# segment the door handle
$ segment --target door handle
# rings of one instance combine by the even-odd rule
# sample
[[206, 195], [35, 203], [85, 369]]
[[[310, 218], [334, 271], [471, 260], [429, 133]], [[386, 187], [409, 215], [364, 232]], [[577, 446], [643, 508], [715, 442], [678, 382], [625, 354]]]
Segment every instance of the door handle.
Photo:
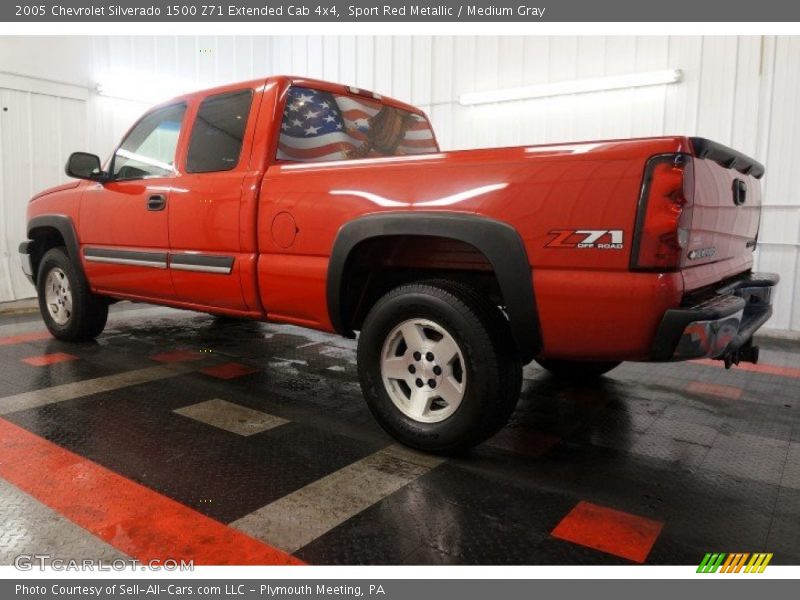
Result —
[[163, 210], [166, 206], [167, 200], [165, 195], [161, 194], [156, 194], [149, 196], [147, 202], [147, 209], [150, 211], [159, 211]]

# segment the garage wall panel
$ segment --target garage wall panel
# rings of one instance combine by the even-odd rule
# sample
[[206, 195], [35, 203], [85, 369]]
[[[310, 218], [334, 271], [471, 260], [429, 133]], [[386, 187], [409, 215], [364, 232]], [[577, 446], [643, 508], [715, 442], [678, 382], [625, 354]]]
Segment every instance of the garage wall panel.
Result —
[[219, 83], [216, 70], [216, 64], [218, 52], [217, 43], [217, 39], [212, 36], [200, 36], [195, 39], [195, 67], [196, 77], [195, 82], [201, 85], [206, 85], [213, 86]]
[[166, 37], [156, 36], [153, 40], [153, 54], [155, 63], [158, 67], [159, 74], [164, 72], [164, 77], [167, 77], [176, 79], [180, 77], [180, 72], [178, 64], [177, 40], [173, 37]]
[[781, 301], [777, 307], [773, 327], [800, 331], [800, 289], [797, 282], [797, 274], [800, 269], [800, 198], [797, 191], [800, 186], [800, 172], [795, 166], [800, 158], [800, 113], [797, 100], [800, 89], [800, 37], [780, 37], [775, 41], [774, 73], [770, 98], [770, 114], [766, 145], [766, 159], [769, 171], [766, 182], [767, 203], [774, 206], [765, 209], [764, 228], [760, 234], [760, 269], [773, 268], [782, 275]]
[[663, 133], [668, 135], [697, 131], [701, 67], [704, 48], [704, 38], [692, 36], [674, 36], [669, 38], [667, 68], [680, 68], [683, 74], [683, 79], [679, 85], [666, 86], [665, 92], [665, 108], [663, 118]]
[[699, 96], [702, 100], [699, 105], [697, 133], [727, 145], [731, 143], [737, 66], [738, 40], [734, 37], [706, 37], [704, 43], [700, 79], [700, 87]]
[[357, 49], [355, 36], [342, 36], [339, 40], [338, 66], [339, 70], [338, 80], [349, 85], [356, 85], [357, 77], [357, 66], [356, 53]]
[[216, 39], [215, 63], [216, 77], [217, 83], [223, 83], [233, 77], [237, 70], [235, 63], [236, 59], [235, 44], [235, 38], [228, 36], [223, 36]]
[[178, 71], [182, 79], [185, 79], [194, 82], [198, 82], [198, 57], [199, 51], [197, 38], [186, 36], [177, 37], [177, 44], [176, 48]]
[[756, 36], [746, 36], [739, 39], [735, 77], [730, 144], [746, 154], [754, 156], [760, 152], [759, 145], [759, 136], [760, 120], [752, 115], [759, 115], [759, 106], [762, 99], [761, 81], [766, 81], [763, 70], [764, 39]]
[[0, 232], [0, 300], [13, 300], [33, 296], [33, 288], [22, 273], [18, 253], [18, 245], [25, 237], [25, 215], [29, 199], [37, 191], [63, 182], [66, 178], [63, 172], [64, 160], [70, 149], [86, 145], [86, 106], [84, 101], [50, 95], [0, 88], [0, 158], [0, 210], [2, 214], [2, 228]]
[[294, 41], [292, 62], [293, 72], [300, 71], [306, 73], [312, 77], [323, 78], [324, 74], [323, 69], [324, 64], [323, 59], [323, 38], [320, 36], [309, 36], [307, 37], [301, 37]]
[[453, 77], [454, 51], [454, 37], [437, 36], [433, 38], [433, 43], [431, 59], [432, 64], [431, 69], [431, 75], [432, 81], [431, 86], [431, 101], [435, 104], [449, 104], [453, 98]]
[[[35, 163], [37, 183], [41, 182], [42, 187], [54, 186], [63, 179], [63, 159], [61, 155], [60, 124], [65, 116], [61, 114], [60, 98], [36, 94], [30, 94], [26, 97], [29, 104], [29, 119], [28, 128], [33, 144], [36, 148], [35, 152], [31, 149], [30, 162], [21, 165], [27, 174], [33, 177], [33, 168]], [[24, 206], [20, 203], [14, 203], [13, 207], [19, 212]]]
[[[249, 74], [243, 79], [252, 79], [277, 71], [273, 66], [275, 59], [275, 53], [273, 49], [271, 38], [258, 37], [249, 39], [252, 55], [248, 58], [246, 55], [247, 49], [241, 44], [249, 38], [238, 38], [239, 48], [238, 55], [242, 58], [236, 58], [237, 69], [242, 69], [246, 65], [250, 66]], [[237, 76], [235, 80], [240, 80], [243, 78]]]
[[[411, 68], [411, 102], [419, 106], [432, 104], [432, 38], [429, 36], [419, 36], [412, 38], [411, 58], [410, 62]], [[342, 82], [347, 81], [343, 77]]]
[[374, 58], [373, 81], [371, 88], [384, 94], [389, 95], [394, 95], [393, 86], [393, 73], [392, 69], [393, 61], [393, 42], [392, 38], [382, 36], [374, 37]]
[[339, 48], [340, 42], [338, 37], [332, 36], [326, 36], [323, 38], [322, 57], [323, 63], [322, 74], [322, 78], [326, 80], [340, 81], [340, 66], [341, 64], [339, 52]]
[[365, 89], [375, 89], [374, 82], [374, 63], [375, 56], [374, 51], [375, 41], [373, 37], [367, 36], [359, 36], [356, 40], [356, 53], [355, 57], [356, 67], [356, 85]]
[[232, 65], [233, 75], [236, 79], [241, 80], [251, 79], [253, 71], [253, 64], [258, 60], [257, 55], [263, 52], [256, 48], [254, 42], [254, 38], [248, 37], [236, 37], [232, 39], [233, 48]]
[[391, 95], [395, 97], [404, 99], [409, 102], [412, 98], [412, 38], [409, 36], [397, 36], [392, 39], [392, 59], [390, 63], [389, 69], [391, 73]]
[[271, 66], [271, 71], [277, 74], [292, 73], [292, 51], [293, 39], [283, 37], [272, 39], [272, 43], [267, 45], [267, 50], [272, 53]]
[[[441, 146], [446, 149], [561, 142], [575, 140], [675, 134], [702, 135], [731, 145], [766, 162], [765, 203], [757, 262], [758, 269], [779, 271], [783, 278], [771, 327], [800, 331], [800, 299], [794, 284], [800, 265], [800, 200], [794, 190], [799, 188], [800, 124], [800, 38], [745, 36], [527, 36], [408, 36], [404, 37], [366, 36], [223, 37], [217, 36], [117, 36], [88, 38], [49, 38], [46, 50], [53, 61], [41, 70], [42, 45], [28, 38], [0, 38], [0, 72], [40, 76], [81, 86], [90, 94], [88, 102], [59, 100], [57, 113], [50, 111], [40, 127], [50, 130], [58, 120], [63, 142], [46, 149], [41, 160], [48, 166], [27, 179], [16, 171], [20, 157], [10, 159], [15, 171], [1, 183], [4, 224], [2, 249], [14, 248], [24, 210], [6, 192], [10, 186], [16, 194], [43, 187], [64, 177], [57, 171], [69, 151], [82, 147], [107, 157], [126, 129], [147, 107], [147, 103], [92, 94], [97, 83], [113, 76], [147, 77], [197, 88], [279, 73], [328, 78], [394, 96], [425, 108], [433, 121]], [[466, 92], [676, 67], [684, 72], [681, 84], [469, 107], [459, 105], [457, 96]], [[0, 274], [0, 301], [25, 293], [7, 267]], [[10, 128], [8, 146], [22, 149], [27, 130], [18, 124]], [[28, 99], [30, 110], [50, 110], [53, 101]]]
[[[23, 223], [27, 200], [31, 197], [34, 188], [33, 159], [33, 145], [41, 146], [41, 143], [35, 143], [33, 138], [31, 94], [22, 91], [0, 89], [0, 103], [3, 107], [2, 122], [0, 129], [0, 143], [2, 147], [3, 164], [4, 228], [2, 254], [3, 269], [6, 275], [5, 292], [10, 294], [10, 299], [16, 299], [31, 294], [30, 288], [26, 289], [26, 281], [19, 276], [20, 263], [16, 252], [20, 237], [14, 229], [14, 224]], [[35, 116], [45, 119], [49, 116], [43, 113]]]
[[[91, 60], [93, 38], [77, 36], [46, 38], [42, 36], [10, 36], [2, 35], [0, 39], [0, 72], [21, 74], [47, 80], [66, 82], [81, 85], [88, 85], [92, 78], [93, 72]], [[52, 45], [44, 41], [55, 39]]]

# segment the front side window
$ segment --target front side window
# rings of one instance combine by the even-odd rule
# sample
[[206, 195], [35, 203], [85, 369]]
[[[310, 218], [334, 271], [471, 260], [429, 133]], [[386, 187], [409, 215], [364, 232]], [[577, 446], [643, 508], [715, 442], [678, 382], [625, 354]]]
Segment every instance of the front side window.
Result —
[[438, 150], [430, 125], [423, 116], [382, 104], [378, 101], [354, 95], [342, 95], [306, 88], [293, 86], [289, 90], [282, 120], [277, 159], [306, 162], [326, 161], [433, 153]]
[[253, 93], [250, 89], [208, 97], [201, 103], [192, 132], [187, 158], [186, 170], [190, 173], [201, 173], [230, 170], [235, 168], [239, 161], [245, 131], [252, 102]]
[[177, 104], [156, 110], [142, 118], [125, 139], [115, 153], [113, 161], [113, 175], [116, 180], [123, 180], [170, 176], [174, 174], [174, 162], [181, 126], [186, 109], [186, 104]]

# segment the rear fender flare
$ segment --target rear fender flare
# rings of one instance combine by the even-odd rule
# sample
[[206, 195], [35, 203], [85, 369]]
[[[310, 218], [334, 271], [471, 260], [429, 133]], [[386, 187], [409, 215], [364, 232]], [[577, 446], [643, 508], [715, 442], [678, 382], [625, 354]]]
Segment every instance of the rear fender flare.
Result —
[[343, 287], [352, 253], [364, 241], [380, 237], [407, 235], [449, 238], [467, 243], [483, 253], [492, 266], [502, 293], [513, 336], [524, 364], [531, 361], [541, 350], [541, 334], [536, 306], [531, 267], [524, 244], [518, 232], [509, 224], [488, 218], [459, 213], [436, 212], [432, 213], [397, 213], [368, 215], [346, 223], [339, 230], [334, 242], [327, 273], [327, 304], [330, 320], [335, 331], [347, 337], [354, 337], [352, 326], [347, 317], [347, 308], [343, 304]]

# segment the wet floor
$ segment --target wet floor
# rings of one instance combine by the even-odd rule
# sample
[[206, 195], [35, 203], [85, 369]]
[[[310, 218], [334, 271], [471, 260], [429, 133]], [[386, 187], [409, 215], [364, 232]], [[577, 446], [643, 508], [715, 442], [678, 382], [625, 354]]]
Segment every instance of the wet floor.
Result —
[[[527, 367], [520, 403], [505, 430], [467, 455], [446, 460], [408, 451], [394, 443], [372, 419], [358, 391], [354, 341], [301, 329], [123, 303], [113, 309], [107, 330], [94, 344], [64, 344], [45, 335], [37, 316], [0, 317], [0, 457], [7, 457], [0, 471], [0, 563], [24, 550], [59, 551], [68, 538], [70, 551], [93, 556], [134, 556], [146, 550], [136, 535], [162, 527], [165, 549], [171, 542], [164, 529], [191, 518], [209, 528], [204, 543], [217, 549], [204, 560], [237, 564], [279, 556], [317, 564], [698, 564], [706, 552], [773, 552], [772, 564], [800, 564], [800, 344], [762, 342], [761, 365], [728, 371], [714, 363], [625, 364], [591, 385], [561, 383], [533, 365]], [[90, 515], [76, 490], [86, 482], [64, 470], [75, 467], [114, 484], [107, 488], [141, 499], [135, 517], [102, 507]], [[230, 551], [231, 534], [255, 543], [248, 559]], [[155, 513], [165, 501], [181, 512], [168, 524]], [[50, 475], [59, 487], [42, 484]], [[14, 469], [14, 460], [31, 466]]]

